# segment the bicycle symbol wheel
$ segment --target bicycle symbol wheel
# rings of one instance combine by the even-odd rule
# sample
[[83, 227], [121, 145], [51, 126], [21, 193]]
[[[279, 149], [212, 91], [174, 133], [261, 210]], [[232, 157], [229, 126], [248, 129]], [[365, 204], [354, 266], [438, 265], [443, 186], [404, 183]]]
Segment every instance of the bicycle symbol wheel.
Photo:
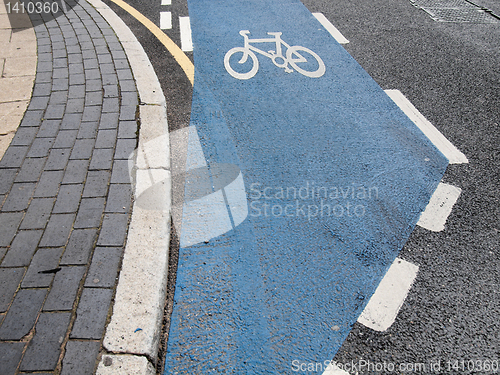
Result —
[[[324, 74], [326, 70], [325, 65], [321, 58], [314, 52], [307, 48], [300, 46], [292, 46], [287, 49], [286, 54], [288, 63], [298, 72], [308, 77], [316, 78], [320, 77]], [[313, 58], [316, 60], [316, 64], [312, 62]], [[305, 54], [308, 58], [304, 57]], [[308, 53], [311, 56], [307, 56]], [[300, 66], [297, 64], [303, 64]]]
[[[252, 51], [248, 50], [243, 47], [236, 47], [229, 50], [226, 54], [224, 58], [224, 65], [228, 73], [235, 78], [242, 80], [250, 79], [257, 73], [259, 66], [258, 60], [256, 56]], [[232, 68], [230, 60], [232, 56], [236, 54], [236, 57], [240, 57], [237, 55], [242, 52], [242, 56], [237, 63], [243, 65], [247, 62], [249, 55], [252, 61], [252, 66], [248, 72], [239, 72]], [[248, 69], [248, 64], [244, 67]]]

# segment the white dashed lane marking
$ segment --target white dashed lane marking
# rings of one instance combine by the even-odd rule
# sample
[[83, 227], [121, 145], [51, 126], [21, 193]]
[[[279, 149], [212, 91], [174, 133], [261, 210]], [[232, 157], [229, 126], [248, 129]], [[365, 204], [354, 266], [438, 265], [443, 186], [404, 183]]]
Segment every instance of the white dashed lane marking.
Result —
[[182, 51], [188, 52], [192, 52], [193, 51], [193, 47], [191, 34], [191, 30], [190, 21], [189, 17], [179, 17], [180, 32], [181, 38], [181, 47]]
[[172, 28], [172, 17], [171, 12], [160, 12], [160, 29], [164, 30], [168, 30]]

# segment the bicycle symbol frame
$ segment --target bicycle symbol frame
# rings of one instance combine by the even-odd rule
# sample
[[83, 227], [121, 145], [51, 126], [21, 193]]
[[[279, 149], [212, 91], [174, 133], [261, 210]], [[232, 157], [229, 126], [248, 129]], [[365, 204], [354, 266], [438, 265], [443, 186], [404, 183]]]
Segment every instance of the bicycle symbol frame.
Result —
[[[307, 48], [300, 46], [290, 46], [281, 39], [282, 32], [266, 32], [274, 38], [262, 39], [250, 39], [248, 35], [250, 34], [250, 30], [242, 30], [238, 33], [244, 37], [244, 47], [234, 47], [227, 52], [224, 58], [224, 66], [228, 73], [233, 77], [242, 80], [250, 79], [258, 72], [259, 64], [255, 51], [271, 59], [276, 66], [285, 70], [289, 74], [295, 70], [305, 76], [313, 78], [320, 78], [326, 71], [325, 65], [321, 58], [314, 52]], [[252, 67], [249, 72], [243, 73], [237, 72], [231, 67], [230, 62], [231, 57], [239, 52], [243, 54], [237, 64], [244, 64], [250, 56], [253, 63]], [[313, 71], [303, 69], [298, 64], [307, 62], [307, 60], [303, 55], [307, 53], [312, 56], [316, 61], [318, 65], [317, 69]], [[251, 45], [250, 43], [269, 43], [274, 42], [276, 46], [274, 50], [266, 52]], [[283, 55], [282, 46], [286, 46], [286, 57]]]

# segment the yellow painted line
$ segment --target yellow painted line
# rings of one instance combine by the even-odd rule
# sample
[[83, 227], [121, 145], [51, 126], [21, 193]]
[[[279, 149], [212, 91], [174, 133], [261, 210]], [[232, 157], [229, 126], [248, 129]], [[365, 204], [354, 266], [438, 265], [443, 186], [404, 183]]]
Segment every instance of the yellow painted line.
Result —
[[191, 84], [194, 85], [194, 66], [193, 64], [186, 55], [164, 32], [151, 21], [130, 5], [121, 0], [110, 0], [129, 13], [146, 27], [150, 31], [152, 32], [171, 54], [184, 71]]

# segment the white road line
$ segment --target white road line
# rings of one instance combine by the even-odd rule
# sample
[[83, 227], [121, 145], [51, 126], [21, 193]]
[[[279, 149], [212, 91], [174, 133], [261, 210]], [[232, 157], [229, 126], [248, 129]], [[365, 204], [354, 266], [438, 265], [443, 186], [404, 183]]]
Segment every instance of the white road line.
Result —
[[161, 0], [161, 4], [162, 6], [171, 5], [171, 0]]
[[172, 27], [172, 19], [171, 12], [160, 12], [160, 29], [164, 30], [173, 28]]
[[358, 322], [371, 329], [382, 332], [388, 329], [393, 323], [416, 277], [418, 270], [418, 266], [399, 258], [396, 258], [379, 285], [364, 310], [358, 319]]
[[384, 90], [387, 94], [401, 109], [420, 129], [442, 153], [448, 159], [450, 164], [455, 164], [468, 163], [467, 157], [461, 152], [421, 114], [405, 96], [398, 90]]
[[451, 185], [443, 183], [439, 183], [426, 208], [422, 213], [417, 224], [422, 227], [431, 231], [438, 232], [443, 230], [447, 219], [452, 210], [453, 206], [456, 202], [461, 193], [461, 189]]
[[189, 17], [179, 17], [180, 28], [181, 42], [181, 47], [182, 51], [189, 52], [193, 51], [193, 48], [191, 32], [190, 21]]
[[339, 31], [322, 13], [313, 13], [313, 15], [323, 26], [337, 41], [337, 42], [341, 44], [346, 44], [350, 42], [339, 32]]

